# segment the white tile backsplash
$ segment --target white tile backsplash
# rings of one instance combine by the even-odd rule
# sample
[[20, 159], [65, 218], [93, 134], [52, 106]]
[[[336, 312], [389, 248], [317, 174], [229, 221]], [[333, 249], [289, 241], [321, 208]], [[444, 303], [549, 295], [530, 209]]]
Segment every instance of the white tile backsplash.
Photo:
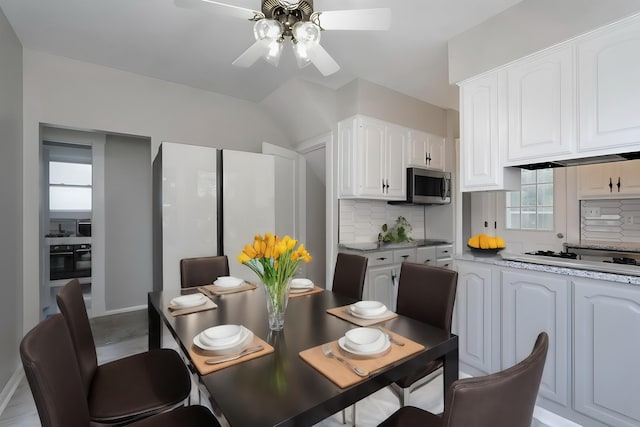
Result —
[[581, 201], [581, 240], [607, 241], [614, 242], [640, 242], [640, 199], [625, 199], [615, 200], [585, 200]]
[[415, 239], [425, 239], [425, 211], [423, 206], [390, 205], [386, 201], [370, 200], [360, 200], [340, 199], [339, 204], [339, 243], [354, 243], [375, 242], [383, 224], [394, 225], [398, 216], [404, 216], [412, 226], [411, 237]]

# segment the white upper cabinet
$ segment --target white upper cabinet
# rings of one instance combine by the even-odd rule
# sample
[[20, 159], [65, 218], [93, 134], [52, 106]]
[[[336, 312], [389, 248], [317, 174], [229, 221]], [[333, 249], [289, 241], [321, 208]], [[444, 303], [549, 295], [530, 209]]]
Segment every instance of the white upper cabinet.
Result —
[[338, 152], [339, 198], [360, 198], [390, 200], [404, 200], [406, 196], [406, 152], [408, 131], [401, 127], [379, 120], [362, 116], [358, 116], [343, 121], [338, 124]]
[[640, 21], [637, 17], [593, 33], [577, 44], [579, 107], [579, 128], [580, 136], [578, 147], [579, 152], [599, 151], [619, 152], [640, 150]]
[[520, 184], [520, 170], [504, 169], [501, 155], [499, 106], [505, 106], [505, 102], [499, 102], [499, 97], [504, 95], [499, 86], [499, 73], [491, 73], [469, 81], [462, 83], [460, 88], [461, 120], [460, 186], [462, 191], [498, 190], [507, 188], [514, 189], [518, 188]]
[[571, 153], [575, 148], [575, 101], [573, 61], [573, 50], [571, 46], [566, 46], [559, 50], [536, 56], [528, 60], [518, 62], [507, 68], [508, 128], [507, 164], [522, 164], [522, 160], [535, 160], [549, 156]]
[[435, 170], [445, 170], [445, 138], [438, 136], [415, 130], [409, 130], [409, 155], [408, 166], [413, 166], [422, 167]]
[[635, 198], [640, 197], [640, 160], [625, 161], [578, 166], [578, 177], [579, 199], [585, 199], [616, 198]]

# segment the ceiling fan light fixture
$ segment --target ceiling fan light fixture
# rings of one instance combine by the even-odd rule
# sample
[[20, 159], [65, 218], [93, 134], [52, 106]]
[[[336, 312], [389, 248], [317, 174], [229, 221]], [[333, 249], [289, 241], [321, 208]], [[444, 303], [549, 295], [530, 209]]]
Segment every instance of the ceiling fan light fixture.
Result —
[[264, 57], [265, 61], [276, 67], [278, 66], [282, 52], [283, 48], [283, 41], [280, 39], [273, 39], [269, 44], [269, 48], [267, 52]]
[[292, 31], [293, 38], [299, 43], [304, 43], [302, 44], [310, 43], [319, 44], [321, 36], [321, 29], [316, 24], [306, 21], [304, 22], [298, 22], [293, 26]]
[[278, 3], [284, 8], [288, 10], [293, 10], [298, 9], [300, 1], [301, 0], [278, 0]]
[[282, 36], [283, 32], [283, 28], [281, 24], [277, 20], [269, 19], [262, 19], [257, 21], [254, 25], [254, 36], [256, 40], [261, 40], [266, 39], [277, 40]]

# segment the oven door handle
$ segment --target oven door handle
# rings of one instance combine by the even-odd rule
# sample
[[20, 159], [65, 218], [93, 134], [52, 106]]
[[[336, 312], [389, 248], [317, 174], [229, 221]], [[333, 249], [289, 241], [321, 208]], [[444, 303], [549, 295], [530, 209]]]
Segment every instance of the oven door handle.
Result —
[[66, 255], [72, 255], [75, 253], [71, 252], [51, 252], [50, 255], [63, 255], [61, 256]]

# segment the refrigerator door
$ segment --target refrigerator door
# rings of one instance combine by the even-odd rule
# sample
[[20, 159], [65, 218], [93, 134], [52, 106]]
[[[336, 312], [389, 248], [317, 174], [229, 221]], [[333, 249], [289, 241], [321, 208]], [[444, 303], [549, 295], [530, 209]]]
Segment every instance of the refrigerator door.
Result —
[[154, 264], [154, 289], [159, 286], [155, 273], [162, 271], [162, 289], [180, 289], [179, 261], [183, 258], [217, 255], [217, 172], [216, 148], [163, 142], [158, 156], [159, 164], [154, 164], [154, 188], [161, 189], [161, 193], [154, 203], [154, 210], [158, 209], [161, 213], [161, 219], [156, 221], [157, 227], [161, 227], [161, 244], [158, 249], [158, 241], [153, 242], [155, 250], [161, 250], [163, 254], [154, 254], [154, 260], [162, 259], [161, 265]]
[[268, 155], [227, 150], [222, 150], [222, 157], [222, 246], [221, 251], [229, 257], [230, 274], [255, 283], [257, 279], [256, 275], [247, 267], [237, 262], [237, 258], [245, 244], [252, 244], [255, 234], [274, 233], [276, 224], [275, 216], [275, 160], [273, 156]]

